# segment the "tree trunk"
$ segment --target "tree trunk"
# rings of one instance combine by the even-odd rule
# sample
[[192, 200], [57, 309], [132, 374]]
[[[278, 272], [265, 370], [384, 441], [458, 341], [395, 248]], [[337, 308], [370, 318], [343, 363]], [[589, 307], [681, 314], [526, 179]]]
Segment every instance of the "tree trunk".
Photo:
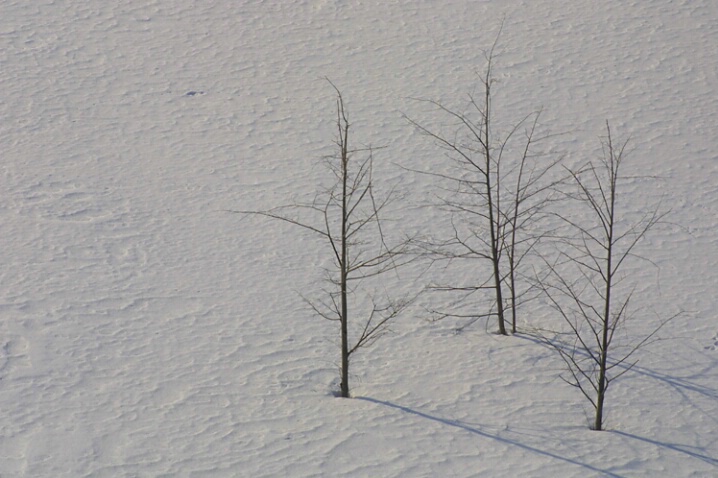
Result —
[[349, 399], [349, 359], [347, 285], [348, 256], [347, 251], [347, 238], [348, 216], [347, 206], [348, 170], [348, 129], [349, 125], [345, 124], [342, 134], [341, 141], [342, 197], [341, 251], [340, 277], [341, 299], [341, 349], [342, 369], [341, 396]]

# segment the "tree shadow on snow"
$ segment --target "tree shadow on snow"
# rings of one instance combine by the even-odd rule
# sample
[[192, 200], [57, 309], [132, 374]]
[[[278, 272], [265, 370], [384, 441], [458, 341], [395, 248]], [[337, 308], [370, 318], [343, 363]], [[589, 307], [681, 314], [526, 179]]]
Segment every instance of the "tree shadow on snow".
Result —
[[[718, 400], [718, 389], [700, 384], [698, 380], [709, 376], [718, 367], [718, 360], [710, 360], [688, 375], [680, 376], [658, 371], [636, 364], [616, 364], [620, 368], [630, 368], [630, 372], [662, 383], [679, 395], [683, 401], [700, 410], [705, 419], [718, 423], [718, 418], [712, 410], [705, 410], [690, 396], [702, 396], [712, 401]], [[663, 442], [616, 430], [606, 430], [610, 432], [628, 438], [651, 444], [658, 447], [664, 448], [693, 457], [714, 466], [718, 466], [718, 455], [709, 457], [704, 449], [676, 443]], [[529, 333], [517, 335], [518, 337], [546, 347], [570, 347], [559, 341], [551, 341], [551, 345], [546, 343], [550, 339]], [[578, 354], [585, 354], [585, 351], [578, 350]]]
[[[718, 360], [714, 360], [706, 364], [699, 370], [693, 373], [689, 376], [679, 376], [655, 371], [637, 364], [625, 363], [617, 363], [609, 361], [613, 365], [621, 369], [625, 369], [630, 368], [630, 372], [650, 378], [664, 383], [681, 395], [682, 397], [687, 398], [686, 393], [689, 392], [700, 394], [711, 399], [718, 400], [718, 389], [705, 386], [697, 383], [698, 378], [706, 376], [718, 366]], [[513, 335], [518, 338], [532, 342], [547, 348], [562, 348], [569, 354], [573, 351], [578, 355], [582, 355], [588, 358], [586, 351], [580, 349], [576, 350], [572, 350], [573, 346], [569, 343], [563, 342], [558, 338], [548, 338], [532, 333], [523, 333]]]
[[632, 368], [631, 372], [664, 382], [682, 395], [685, 395], [681, 390], [700, 394], [712, 399], [718, 399], [718, 389], [706, 387], [690, 380], [702, 377], [708, 376], [708, 373], [715, 369], [716, 363], [706, 365], [702, 370], [693, 373], [690, 377], [682, 377], [674, 376], [659, 372], [637, 365]]
[[681, 453], [700, 460], [714, 466], [718, 466], [718, 458], [712, 457], [692, 450], [688, 448], [705, 452], [705, 450], [695, 447], [688, 447], [690, 446], [680, 444], [663, 442], [620, 431], [616, 430], [612, 430], [608, 432], [618, 435], [651, 444], [655, 446], [664, 448]]
[[561, 456], [549, 451], [544, 450], [496, 435], [465, 424], [458, 421], [443, 418], [435, 416], [416, 410], [389, 402], [367, 397], [356, 397], [357, 400], [362, 400], [395, 409], [413, 415], [449, 426], [461, 429], [482, 437], [487, 438], [537, 454], [558, 460], [584, 468], [592, 471], [601, 473], [605, 476], [616, 478], [622, 478], [622, 476], [607, 470], [603, 469], [569, 458]]

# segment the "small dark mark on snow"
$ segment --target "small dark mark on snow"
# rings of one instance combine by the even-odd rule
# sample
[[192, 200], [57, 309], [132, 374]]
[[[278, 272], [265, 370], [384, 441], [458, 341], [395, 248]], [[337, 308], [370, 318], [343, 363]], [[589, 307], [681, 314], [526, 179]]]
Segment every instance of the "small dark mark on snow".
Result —
[[190, 97], [198, 95], [202, 95], [206, 92], [202, 91], [198, 91], [193, 90], [189, 91], [184, 95]]

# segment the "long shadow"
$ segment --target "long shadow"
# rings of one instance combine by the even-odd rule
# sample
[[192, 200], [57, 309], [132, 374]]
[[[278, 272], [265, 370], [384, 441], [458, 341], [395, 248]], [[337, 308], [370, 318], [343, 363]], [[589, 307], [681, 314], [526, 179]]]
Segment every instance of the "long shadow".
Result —
[[718, 458], [716, 458], [686, 449], [688, 446], [672, 443], [663, 442], [615, 430], [609, 432], [629, 438], [645, 442], [656, 446], [665, 448], [696, 458], [714, 466], [718, 466]]
[[[718, 390], [695, 383], [685, 378], [671, 376], [663, 373], [657, 372], [647, 368], [636, 365], [631, 370], [632, 372], [652, 378], [663, 382], [675, 389], [681, 389], [700, 394], [712, 399], [718, 399]], [[693, 376], [700, 376], [704, 372], [712, 370], [715, 364], [708, 365], [699, 373], [693, 374]]]
[[461, 429], [480, 436], [491, 439], [532, 452], [537, 454], [555, 459], [581, 467], [592, 471], [601, 473], [608, 477], [619, 478], [624, 478], [610, 471], [598, 468], [591, 465], [558, 455], [549, 451], [543, 450], [495, 435], [464, 424], [460, 422], [431, 415], [406, 407], [392, 403], [368, 397], [356, 397], [357, 400], [362, 400], [399, 410], [403, 412], [434, 421], [449, 426]]
[[[678, 377], [655, 371], [639, 365], [619, 364], [618, 367], [623, 369], [630, 368], [631, 372], [661, 381], [673, 388], [679, 391], [684, 390], [700, 394], [713, 399], [718, 399], [718, 389], [707, 387], [696, 383], [689, 380], [689, 378]], [[530, 333], [514, 334], [515, 337], [533, 342], [544, 347], [565, 347], [571, 350], [571, 346], [558, 341], [536, 336]], [[708, 365], [699, 373], [694, 374], [691, 376], [700, 376], [704, 372], [712, 369], [718, 362], [718, 360], [713, 363]], [[589, 355], [584, 351], [579, 349], [576, 353], [587, 356]], [[550, 341], [552, 345], [546, 343]]]

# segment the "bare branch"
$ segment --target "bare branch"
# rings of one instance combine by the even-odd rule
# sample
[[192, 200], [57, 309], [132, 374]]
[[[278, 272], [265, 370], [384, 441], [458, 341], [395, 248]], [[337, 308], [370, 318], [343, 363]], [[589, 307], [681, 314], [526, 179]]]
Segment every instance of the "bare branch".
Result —
[[[640, 241], [664, 216], [655, 209], [621, 231], [617, 207], [622, 165], [627, 141], [617, 147], [612, 138], [610, 126], [606, 124], [607, 137], [602, 144], [604, 154], [598, 165], [589, 164], [575, 171], [568, 171], [578, 192], [566, 192], [565, 196], [587, 207], [594, 222], [586, 224], [562, 212], [553, 215], [575, 230], [575, 236], [557, 241], [564, 248], [557, 252], [555, 261], [544, 260], [549, 272], [536, 278], [536, 282], [566, 325], [573, 340], [573, 345], [551, 342], [567, 366], [571, 377], [567, 382], [579, 388], [595, 410], [594, 430], [601, 430], [603, 425], [603, 409], [609, 384], [629, 371], [636, 364], [631, 359], [635, 353], [655, 336], [665, 323], [661, 323], [643, 339], [630, 343], [628, 352], [622, 353], [615, 343], [616, 333], [630, 317], [630, 306], [634, 291], [629, 291], [620, 302], [615, 295], [624, 280], [617, 273], [628, 257], [636, 257], [633, 251]], [[576, 360], [576, 356], [590, 357], [590, 361]], [[566, 278], [570, 275], [578, 279], [570, 281]], [[622, 369], [617, 374], [612, 371], [618, 367]]]
[[[408, 306], [409, 302], [387, 300], [385, 305], [379, 305], [372, 295], [373, 308], [361, 324], [359, 336], [350, 340], [350, 314], [357, 306], [352, 299], [358, 291], [365, 291], [364, 281], [398, 269], [415, 259], [408, 252], [412, 243], [408, 238], [392, 245], [384, 233], [381, 215], [391, 202], [393, 189], [382, 199], [378, 198], [374, 189], [373, 166], [375, 147], [352, 149], [349, 143], [351, 127], [342, 94], [335, 84], [326, 79], [335, 92], [336, 137], [334, 141], [336, 148], [335, 154], [322, 159], [333, 182], [329, 188], [319, 188], [310, 204], [295, 204], [262, 211], [230, 211], [246, 215], [260, 216], [289, 223], [327, 240], [334, 268], [325, 270], [325, 280], [329, 287], [321, 289], [321, 299], [313, 300], [302, 297], [316, 315], [324, 319], [339, 322], [341, 343], [341, 397], [349, 397], [349, 356], [360, 348], [370, 346], [387, 331], [388, 324]], [[311, 216], [305, 222], [304, 216]]]

